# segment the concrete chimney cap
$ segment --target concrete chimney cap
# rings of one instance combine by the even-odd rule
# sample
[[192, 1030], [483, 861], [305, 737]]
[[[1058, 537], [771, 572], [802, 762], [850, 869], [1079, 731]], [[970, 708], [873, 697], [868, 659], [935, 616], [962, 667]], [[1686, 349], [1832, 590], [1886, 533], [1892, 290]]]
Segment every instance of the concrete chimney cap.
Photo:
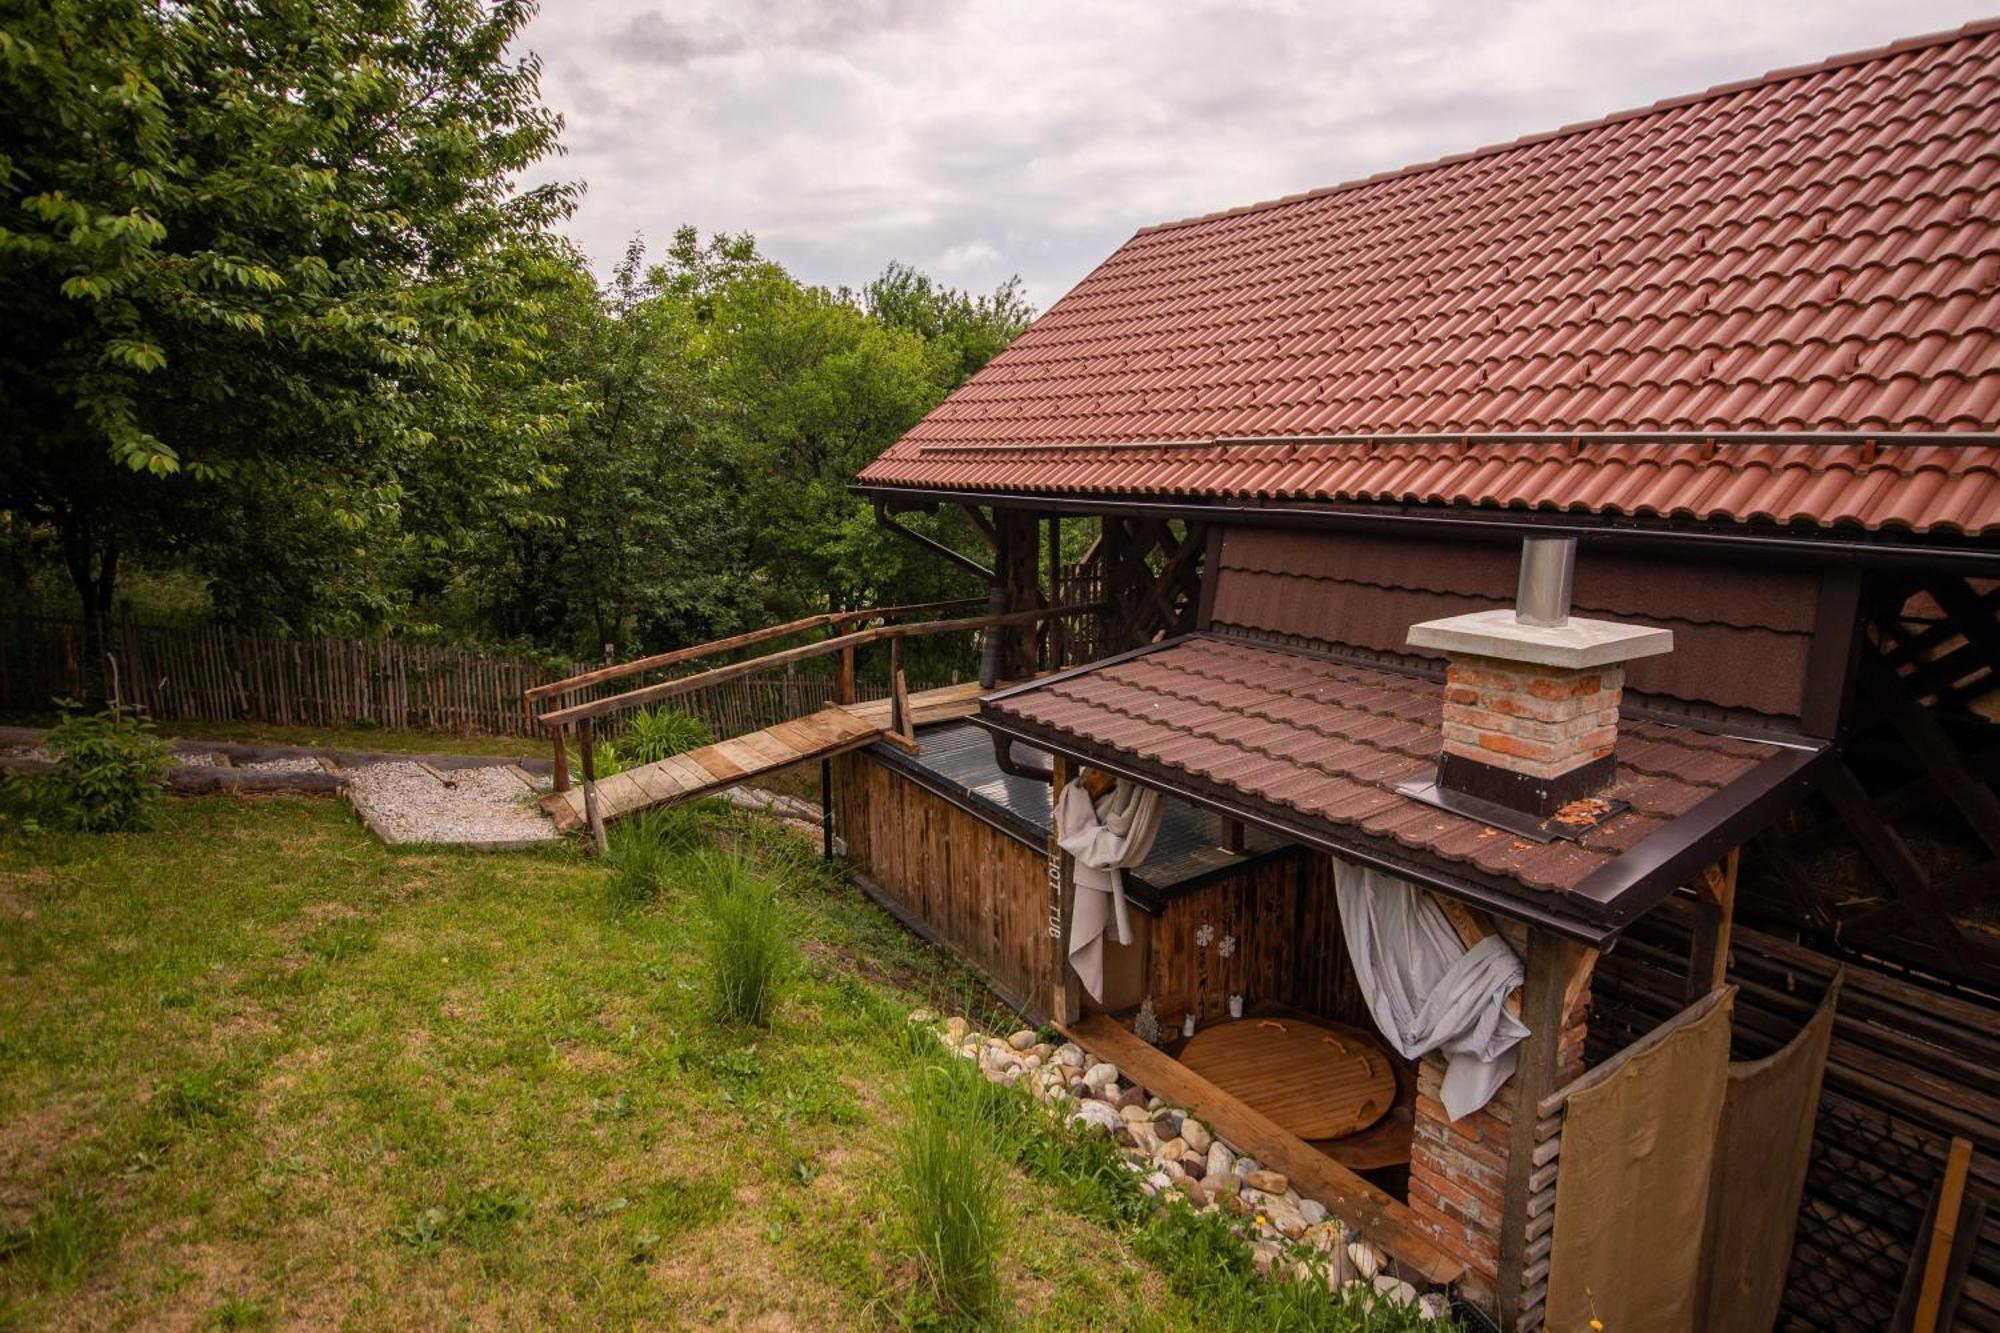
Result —
[[1513, 608], [1499, 608], [1415, 624], [1409, 629], [1408, 644], [1457, 656], [1480, 656], [1562, 669], [1588, 669], [1670, 652], [1674, 646], [1672, 630], [1576, 617], [1557, 627], [1522, 624]]

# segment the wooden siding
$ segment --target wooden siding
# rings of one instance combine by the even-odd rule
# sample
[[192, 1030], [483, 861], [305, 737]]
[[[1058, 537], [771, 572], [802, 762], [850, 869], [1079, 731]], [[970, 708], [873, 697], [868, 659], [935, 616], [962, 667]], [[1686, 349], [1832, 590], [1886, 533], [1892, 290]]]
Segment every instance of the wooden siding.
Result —
[[861, 752], [832, 760], [836, 830], [846, 841], [849, 861], [901, 912], [984, 974], [1005, 999], [1035, 1016], [1044, 1017], [1051, 986], [1054, 945], [1050, 935], [1046, 854], [1003, 832]]

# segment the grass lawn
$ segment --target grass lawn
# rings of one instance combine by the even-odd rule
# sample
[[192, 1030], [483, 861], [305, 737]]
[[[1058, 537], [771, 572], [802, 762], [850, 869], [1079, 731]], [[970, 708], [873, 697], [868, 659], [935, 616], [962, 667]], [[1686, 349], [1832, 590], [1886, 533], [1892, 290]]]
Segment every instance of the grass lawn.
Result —
[[[155, 832], [87, 837], [0, 831], [0, 1327], [116, 1327], [625, 1325], [811, 1327], [909, 1324], [925, 1309], [893, 1239], [890, 1157], [910, 1060], [904, 1013], [916, 1003], [965, 1012], [986, 1002], [964, 971], [908, 936], [783, 833], [751, 834], [805, 962], [770, 1031], [728, 1029], [710, 1019], [695, 903], [677, 889], [635, 906], [621, 902], [608, 870], [567, 850], [504, 855], [386, 850], [337, 801], [212, 799], [168, 802]], [[1142, 1249], [1142, 1232], [1073, 1205], [1059, 1179], [1010, 1171], [1003, 1264], [1010, 1323], [1053, 1328], [1210, 1327], [1216, 1304]]]

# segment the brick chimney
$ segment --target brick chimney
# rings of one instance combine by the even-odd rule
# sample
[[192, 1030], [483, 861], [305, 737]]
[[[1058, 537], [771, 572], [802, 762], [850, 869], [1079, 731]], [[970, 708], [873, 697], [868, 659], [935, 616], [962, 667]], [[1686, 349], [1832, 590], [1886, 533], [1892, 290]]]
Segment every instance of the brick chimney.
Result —
[[1544, 819], [1571, 801], [1599, 792], [1611, 779], [1625, 661], [1672, 651], [1672, 631], [1569, 616], [1575, 545], [1574, 538], [1528, 538], [1524, 543], [1516, 607], [1478, 612], [1413, 625], [1407, 638], [1410, 645], [1442, 651], [1447, 658], [1442, 755], [1436, 781], [1439, 789], [1493, 803]]

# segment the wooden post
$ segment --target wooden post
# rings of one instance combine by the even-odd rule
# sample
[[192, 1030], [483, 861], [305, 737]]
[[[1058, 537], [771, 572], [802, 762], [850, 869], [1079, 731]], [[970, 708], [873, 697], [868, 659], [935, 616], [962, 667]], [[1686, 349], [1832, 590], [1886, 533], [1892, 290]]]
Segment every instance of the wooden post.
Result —
[[[1053, 948], [1050, 1018], [1054, 1022], [1067, 1025], [1076, 1023], [1082, 1016], [1082, 994], [1080, 980], [1069, 961], [1070, 927], [1073, 919], [1075, 886], [1073, 860], [1059, 845], [1052, 825], [1048, 843], [1047, 868], [1050, 902], [1049, 934]], [[1051, 801], [1058, 801], [1070, 779], [1070, 760], [1058, 753], [1051, 756]]]
[[583, 778], [583, 790], [587, 820], [594, 848], [600, 856], [608, 854], [608, 841], [598, 802], [595, 786], [594, 757], [594, 740], [595, 718], [585, 718], [581, 727], [581, 759]]
[[554, 790], [559, 793], [569, 791], [572, 786], [566, 742], [566, 728], [558, 725], [554, 730], [553, 750]]
[[1686, 999], [1690, 1002], [1725, 984], [1740, 852], [1734, 848], [1723, 861], [1704, 868], [1696, 882], [1696, 904], [1693, 914]]
[[[1047, 520], [1047, 602], [1050, 607], [1061, 605], [1061, 513], [1051, 513]], [[1046, 640], [1048, 647], [1046, 668], [1052, 671], [1061, 669], [1065, 664], [1065, 628], [1060, 618], [1052, 617], [1046, 624]]]
[[909, 700], [905, 672], [902, 662], [902, 639], [898, 637], [891, 640], [891, 724], [887, 739], [914, 755], [918, 749]]
[[823, 859], [832, 860], [834, 856], [834, 833], [832, 801], [831, 761], [823, 758], [820, 763], [821, 823], [822, 827]]
[[1246, 833], [1244, 824], [1240, 819], [1224, 818], [1222, 822], [1222, 834], [1221, 849], [1236, 855], [1244, 852], [1246, 844]]
[[1973, 1146], [1965, 1137], [1954, 1137], [1951, 1141], [1937, 1199], [1934, 1222], [1928, 1244], [1911, 1333], [1934, 1333], [1943, 1301], [1944, 1289], [1964, 1199]]
[[1519, 1045], [1516, 1071], [1510, 1081], [1509, 1141], [1495, 1300], [1501, 1328], [1510, 1333], [1519, 1328], [1527, 1247], [1527, 1210], [1531, 1195], [1538, 1103], [1555, 1089], [1564, 1014], [1566, 959], [1571, 947], [1562, 938], [1545, 929], [1530, 927], [1521, 1000], [1522, 1018], [1530, 1033]]
[[837, 683], [837, 701], [844, 705], [855, 703], [856, 672], [856, 649], [850, 645], [843, 648], [840, 653]]

